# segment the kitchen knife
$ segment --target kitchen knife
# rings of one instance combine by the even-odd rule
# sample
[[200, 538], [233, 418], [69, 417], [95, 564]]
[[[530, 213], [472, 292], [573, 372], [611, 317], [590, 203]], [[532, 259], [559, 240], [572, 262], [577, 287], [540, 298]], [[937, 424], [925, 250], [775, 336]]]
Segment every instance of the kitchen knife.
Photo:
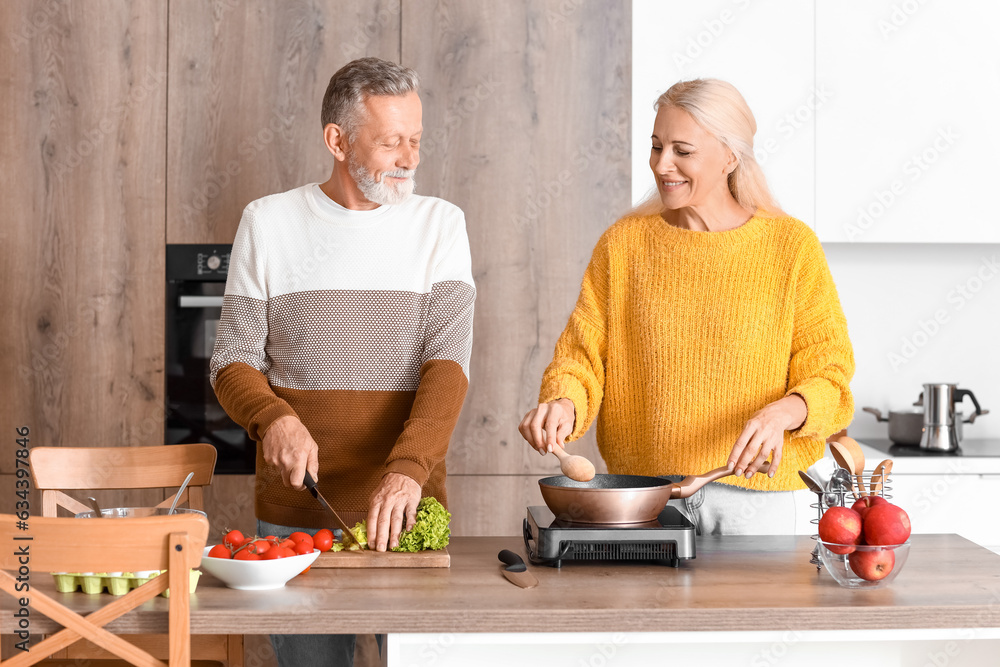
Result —
[[348, 526], [340, 517], [318, 490], [316, 482], [306, 470], [303, 482], [309, 491], [318, 501], [323, 507], [333, 515], [336, 525], [343, 531], [345, 535], [349, 535], [356, 543], [361, 544], [352, 531]]
[[528, 572], [525, 564], [519, 555], [509, 550], [504, 549], [498, 553], [498, 559], [506, 565], [502, 572], [505, 577], [512, 583], [522, 588], [532, 588], [538, 585], [538, 581], [532, 574]]

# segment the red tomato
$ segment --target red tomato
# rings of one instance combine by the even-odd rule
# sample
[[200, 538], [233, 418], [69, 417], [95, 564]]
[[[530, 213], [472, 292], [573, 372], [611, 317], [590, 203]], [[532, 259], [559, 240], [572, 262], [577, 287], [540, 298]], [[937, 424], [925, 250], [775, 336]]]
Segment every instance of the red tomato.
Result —
[[311, 549], [313, 547], [314, 543], [313, 537], [304, 532], [298, 531], [291, 534], [288, 538], [297, 543], [307, 543]]
[[277, 546], [273, 546], [261, 557], [266, 560], [284, 558], [296, 555], [294, 551], [285, 547]]
[[279, 542], [279, 546], [294, 549], [296, 542], [289, 538]]
[[233, 549], [239, 549], [246, 541], [246, 539], [240, 531], [236, 530], [230, 530], [224, 537], [223, 544]]
[[295, 545], [293, 549], [294, 553], [298, 555], [311, 554], [313, 551], [313, 546], [305, 541], [300, 541]]
[[272, 544], [266, 540], [257, 540], [252, 543], [249, 549], [254, 553], [258, 555], [262, 555], [268, 552], [272, 548]]
[[320, 529], [313, 537], [313, 546], [323, 552], [328, 551], [332, 548], [333, 542], [333, 533], [328, 529]]
[[271, 541], [278, 541], [278, 538], [274, 535], [269, 535], [264, 537], [263, 539]]
[[208, 554], [208, 557], [226, 559], [232, 559], [232, 554], [229, 548], [226, 545], [220, 544], [212, 547]]
[[311, 568], [311, 566], [307, 566], [300, 574], [304, 574], [310, 570]]
[[237, 552], [233, 558], [235, 560], [261, 560], [261, 556], [253, 552], [249, 549], [244, 549]]

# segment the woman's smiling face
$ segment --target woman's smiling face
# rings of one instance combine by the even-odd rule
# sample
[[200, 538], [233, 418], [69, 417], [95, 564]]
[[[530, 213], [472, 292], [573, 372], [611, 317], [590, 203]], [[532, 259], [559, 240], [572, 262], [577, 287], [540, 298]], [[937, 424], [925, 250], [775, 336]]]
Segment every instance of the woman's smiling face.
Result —
[[650, 165], [655, 177], [658, 191], [665, 208], [671, 210], [708, 203], [722, 197], [731, 197], [728, 187], [728, 175], [738, 165], [734, 154], [716, 138], [695, 121], [688, 112], [677, 107], [663, 106], [657, 111], [651, 142]]

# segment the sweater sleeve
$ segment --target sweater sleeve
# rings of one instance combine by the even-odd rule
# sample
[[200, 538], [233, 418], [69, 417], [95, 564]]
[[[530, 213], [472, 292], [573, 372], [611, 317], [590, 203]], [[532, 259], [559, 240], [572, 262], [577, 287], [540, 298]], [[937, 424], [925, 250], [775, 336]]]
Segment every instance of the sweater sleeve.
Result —
[[853, 418], [854, 404], [849, 384], [856, 368], [851, 343], [848, 336], [847, 325], [830, 271], [818, 239], [811, 235], [808, 243], [800, 255], [794, 289], [794, 323], [787, 395], [800, 394], [807, 406], [807, 418], [798, 430], [791, 432], [791, 437], [823, 440], [847, 426]]
[[269, 427], [279, 417], [296, 414], [289, 404], [275, 395], [266, 377], [271, 363], [265, 351], [268, 334], [267, 310], [266, 253], [252, 212], [250, 208], [244, 211], [232, 249], [223, 305], [210, 366], [210, 380], [221, 405], [232, 419], [246, 430], [252, 439], [260, 442]]
[[567, 441], [576, 440], [584, 434], [597, 416], [603, 399], [607, 345], [607, 314], [609, 267], [606, 233], [596, 247], [585, 273], [577, 303], [563, 332], [557, 342], [553, 359], [543, 374], [539, 402], [544, 403], [563, 398], [569, 398], [574, 404], [576, 416], [574, 428]]
[[462, 215], [442, 246], [442, 250], [435, 261], [419, 383], [409, 416], [386, 461], [386, 472], [396, 472], [409, 476], [423, 486], [434, 468], [444, 459], [467, 392], [472, 342], [475, 289], [471, 268], [471, 258], [464, 220]]

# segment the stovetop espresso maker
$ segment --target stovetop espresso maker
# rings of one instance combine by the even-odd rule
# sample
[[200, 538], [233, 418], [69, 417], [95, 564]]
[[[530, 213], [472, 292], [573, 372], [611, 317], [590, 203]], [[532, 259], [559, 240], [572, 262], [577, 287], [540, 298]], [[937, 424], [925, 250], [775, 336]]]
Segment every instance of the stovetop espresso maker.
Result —
[[918, 403], [922, 403], [924, 408], [924, 422], [921, 440], [919, 445], [921, 449], [942, 452], [952, 452], [959, 448], [961, 437], [958, 424], [960, 418], [956, 416], [956, 405], [961, 403], [966, 395], [971, 399], [975, 407], [975, 416], [971, 416], [970, 422], [977, 416], [985, 414], [971, 390], [958, 388], [956, 383], [928, 383], [923, 385], [924, 390]]

